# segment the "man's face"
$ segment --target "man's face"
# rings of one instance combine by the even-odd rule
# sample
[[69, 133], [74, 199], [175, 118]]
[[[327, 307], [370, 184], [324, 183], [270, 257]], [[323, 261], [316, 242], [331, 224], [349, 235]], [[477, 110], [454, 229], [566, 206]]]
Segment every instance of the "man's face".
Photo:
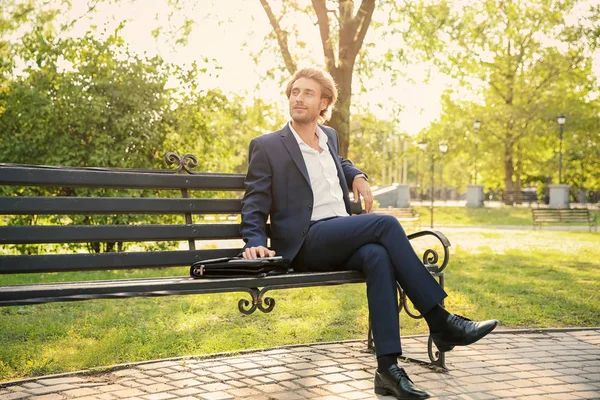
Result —
[[327, 104], [327, 100], [321, 98], [321, 89], [319, 84], [313, 79], [302, 77], [295, 81], [292, 87], [289, 99], [290, 115], [293, 121], [302, 124], [309, 124], [317, 121], [322, 110], [326, 108]]

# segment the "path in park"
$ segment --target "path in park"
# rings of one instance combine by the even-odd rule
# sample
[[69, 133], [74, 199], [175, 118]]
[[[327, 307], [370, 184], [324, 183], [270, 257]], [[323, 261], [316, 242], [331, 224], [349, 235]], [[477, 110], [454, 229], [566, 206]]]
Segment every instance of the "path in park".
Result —
[[[186, 400], [253, 399], [257, 400], [280, 399], [286, 400], [303, 399], [393, 399], [386, 396], [378, 396], [373, 393], [373, 371], [376, 364], [374, 356], [365, 350], [365, 341], [349, 341], [338, 343], [305, 345], [247, 352], [233, 356], [219, 356], [208, 359], [186, 358], [163, 360], [115, 368], [112, 372], [91, 375], [79, 373], [14, 382], [0, 387], [0, 400], [21, 399], [52, 400], [65, 399], [133, 399], [154, 400], [167, 399]], [[429, 391], [434, 399], [591, 399], [600, 399], [600, 328], [588, 330], [497, 331], [470, 347], [456, 349], [446, 355], [449, 372], [437, 372], [414, 363], [403, 363], [415, 384]], [[424, 336], [403, 337], [405, 356], [426, 359]]]

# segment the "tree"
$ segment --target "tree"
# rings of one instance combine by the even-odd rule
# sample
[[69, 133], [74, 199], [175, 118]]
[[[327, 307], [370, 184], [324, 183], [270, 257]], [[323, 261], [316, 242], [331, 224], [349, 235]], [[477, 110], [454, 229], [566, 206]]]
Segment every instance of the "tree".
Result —
[[[368, 30], [375, 7], [375, 0], [362, 0], [360, 6], [356, 8], [353, 0], [339, 0], [337, 11], [328, 7], [328, 2], [324, 0], [312, 0], [312, 7], [308, 6], [301, 10], [295, 0], [283, 0], [279, 17], [275, 14], [268, 0], [259, 0], [273, 29], [273, 35], [277, 42], [287, 70], [290, 74], [296, 73], [297, 63], [289, 47], [290, 30], [294, 29], [293, 35], [298, 35], [294, 22], [287, 18], [289, 8], [316, 16], [321, 40], [325, 67], [335, 80], [338, 86], [339, 94], [337, 105], [334, 109], [329, 124], [338, 131], [340, 143], [340, 154], [347, 157], [350, 140], [350, 109], [352, 94], [352, 87], [353, 73], [357, 56], [363, 44], [365, 36]], [[283, 19], [293, 27], [286, 27], [282, 25]], [[334, 47], [337, 43], [337, 53]], [[335, 19], [329, 16], [334, 15]]]
[[419, 50], [424, 57], [434, 61], [442, 71], [460, 80], [463, 86], [473, 88], [474, 84], [483, 84], [484, 109], [479, 110], [482, 114], [470, 115], [472, 119], [481, 119], [487, 128], [485, 132], [492, 137], [501, 153], [505, 190], [518, 190], [521, 186], [520, 178], [524, 167], [524, 153], [533, 143], [543, 141], [539, 136], [561, 111], [559, 106], [562, 95], [555, 88], [568, 82], [585, 87], [589, 93], [597, 87], [595, 82], [583, 74], [590, 71], [590, 56], [582, 41], [565, 22], [565, 17], [578, 1], [567, 1], [537, 0], [525, 2], [511, 0], [474, 2], [456, 9], [450, 1], [442, 0], [426, 4], [422, 1], [406, 3], [404, 10], [411, 27], [405, 38], [412, 47]]

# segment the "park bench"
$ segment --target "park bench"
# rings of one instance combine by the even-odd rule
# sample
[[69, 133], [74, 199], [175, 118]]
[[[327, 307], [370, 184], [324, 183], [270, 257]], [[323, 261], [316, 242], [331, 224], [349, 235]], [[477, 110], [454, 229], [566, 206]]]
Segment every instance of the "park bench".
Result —
[[[198, 260], [239, 255], [240, 247], [197, 249], [197, 242], [240, 238], [240, 223], [226, 220], [215, 223], [198, 223], [201, 217], [207, 215], [239, 216], [244, 188], [244, 174], [198, 173], [191, 171], [197, 163], [196, 157], [188, 154], [182, 157], [170, 152], [165, 159], [172, 169], [143, 170], [0, 164], [0, 189], [5, 193], [0, 198], [0, 306], [22, 306], [42, 303], [137, 297], [235, 292], [248, 293], [252, 300], [240, 299], [238, 305], [240, 313], [251, 314], [257, 309], [268, 314], [275, 306], [275, 299], [264, 295], [271, 290], [366, 282], [364, 275], [356, 271], [297, 273], [265, 277], [202, 280], [189, 278], [187, 268], [172, 272], [180, 276], [134, 277], [141, 269], [187, 267]], [[444, 285], [444, 270], [449, 260], [449, 240], [437, 231], [424, 231], [409, 235], [410, 240], [427, 236], [436, 243], [423, 252], [424, 264], [440, 284]], [[96, 279], [73, 281], [69, 273], [95, 271], [122, 271], [123, 279]], [[428, 352], [432, 365], [445, 369], [444, 354], [435, 350], [429, 337]], [[412, 318], [419, 318], [399, 287], [400, 312], [403, 308]], [[2, 278], [8, 274], [27, 274], [28, 283], [9, 284]], [[162, 248], [146, 247], [157, 243], [173, 244]], [[368, 346], [373, 349], [372, 335], [369, 329]], [[91, 250], [82, 252], [84, 246]]]
[[590, 211], [589, 209], [532, 209], [533, 225], [534, 229], [537, 227], [541, 227], [543, 223], [570, 223], [589, 224], [589, 231], [591, 232], [593, 226], [597, 232], [596, 218]]
[[502, 193], [502, 200], [505, 205], [519, 205], [524, 203], [528, 203], [531, 208], [532, 203], [536, 203], [539, 207], [539, 201], [537, 195], [537, 193], [529, 191], [523, 192], [525, 191], [506, 191]]
[[374, 213], [385, 214], [391, 215], [397, 218], [399, 222], [412, 222], [415, 229], [421, 229], [420, 214], [416, 212], [413, 208], [398, 208], [388, 207], [386, 208], [380, 208], [372, 210]]

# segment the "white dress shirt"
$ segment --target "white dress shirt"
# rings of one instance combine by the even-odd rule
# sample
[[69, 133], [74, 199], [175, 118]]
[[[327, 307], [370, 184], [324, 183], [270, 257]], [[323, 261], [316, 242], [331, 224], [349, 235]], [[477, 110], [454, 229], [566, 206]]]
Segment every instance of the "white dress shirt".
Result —
[[311, 221], [316, 221], [325, 218], [339, 216], [348, 216], [343, 199], [343, 194], [338, 175], [336, 165], [327, 145], [328, 139], [327, 135], [317, 126], [316, 134], [318, 135], [320, 151], [315, 150], [305, 143], [294, 129], [291, 123], [288, 124], [299, 145], [302, 155], [308, 171], [313, 195], [313, 205]]

